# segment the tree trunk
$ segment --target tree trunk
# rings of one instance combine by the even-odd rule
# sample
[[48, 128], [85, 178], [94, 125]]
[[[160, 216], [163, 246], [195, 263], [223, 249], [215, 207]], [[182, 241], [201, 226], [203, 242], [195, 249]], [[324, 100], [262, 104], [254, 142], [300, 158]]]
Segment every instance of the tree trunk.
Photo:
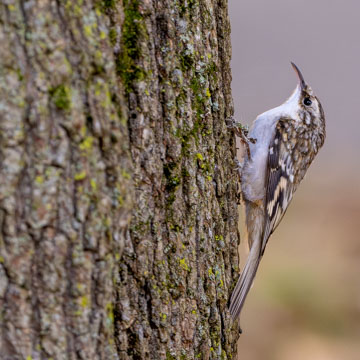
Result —
[[0, 4], [0, 227], [0, 304], [1, 308], [0, 359], [230, 359], [234, 355], [237, 333], [229, 318], [227, 303], [238, 270], [237, 180], [234, 168], [235, 138], [226, 128], [225, 118], [232, 114], [230, 59], [230, 32], [226, 0], [106, 0], [102, 1], [8, 0]]

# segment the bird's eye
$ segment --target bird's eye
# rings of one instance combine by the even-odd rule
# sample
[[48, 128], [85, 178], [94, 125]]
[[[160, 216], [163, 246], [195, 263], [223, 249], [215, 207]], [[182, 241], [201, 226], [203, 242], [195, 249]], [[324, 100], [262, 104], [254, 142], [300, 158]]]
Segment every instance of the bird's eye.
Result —
[[303, 101], [304, 105], [309, 106], [313, 103], [312, 102], [309, 97], [305, 97]]

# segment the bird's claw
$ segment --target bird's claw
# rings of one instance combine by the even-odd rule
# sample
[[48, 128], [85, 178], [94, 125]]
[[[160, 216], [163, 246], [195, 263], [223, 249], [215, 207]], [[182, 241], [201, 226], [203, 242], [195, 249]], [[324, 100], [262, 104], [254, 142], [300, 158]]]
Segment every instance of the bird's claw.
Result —
[[240, 179], [241, 181], [241, 174], [243, 166], [243, 162], [242, 164], [237, 158], [234, 159], [235, 165], [235, 169], [238, 173]]
[[243, 162], [242, 164], [236, 157], [234, 160], [234, 161], [236, 165], [236, 170], [241, 170], [243, 166]]
[[245, 126], [238, 122], [232, 117], [230, 117], [226, 119], [227, 127], [235, 132], [236, 135], [240, 138], [241, 142], [245, 145], [247, 153], [249, 159], [251, 158], [250, 149], [250, 143], [254, 144], [256, 143], [256, 139], [250, 138], [248, 136], [249, 128], [245, 124]]
[[[241, 163], [236, 157], [234, 160], [235, 165], [234, 169], [237, 173], [238, 178], [239, 182], [238, 184], [241, 184], [242, 180], [241, 175], [242, 175], [243, 163]], [[238, 188], [237, 197], [237, 203], [238, 205], [241, 204], [241, 192], [240, 188]]]

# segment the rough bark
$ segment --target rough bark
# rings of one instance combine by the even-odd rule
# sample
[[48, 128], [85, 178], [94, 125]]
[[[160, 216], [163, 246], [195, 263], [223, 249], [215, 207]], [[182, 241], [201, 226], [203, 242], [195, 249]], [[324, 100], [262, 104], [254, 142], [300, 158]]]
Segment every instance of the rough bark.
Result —
[[237, 178], [234, 169], [235, 139], [225, 126], [225, 118], [232, 114], [229, 23], [226, 0], [107, 0], [103, 1], [7, 0], [0, 5], [0, 280], [0, 359], [229, 359], [234, 355], [237, 333], [230, 321], [226, 306], [237, 271]]

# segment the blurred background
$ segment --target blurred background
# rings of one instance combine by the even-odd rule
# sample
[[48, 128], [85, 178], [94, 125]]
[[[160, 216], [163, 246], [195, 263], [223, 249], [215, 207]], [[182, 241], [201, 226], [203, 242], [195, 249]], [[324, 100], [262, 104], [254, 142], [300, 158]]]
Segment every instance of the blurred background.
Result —
[[[284, 102], [296, 86], [297, 80], [289, 62], [294, 61], [301, 69], [305, 78], [321, 101], [325, 111], [327, 124], [327, 138], [324, 146], [315, 160], [295, 196], [285, 217], [269, 242], [255, 282], [242, 312], [241, 325], [244, 332], [239, 341], [240, 360], [311, 360], [353, 360], [360, 358], [360, 142], [360, 95], [359, 91], [360, 69], [360, 2], [356, 0], [304, 0], [300, 1], [280, 0], [229, 0], [229, 11], [232, 23], [232, 41], [233, 51], [232, 66], [235, 119], [249, 125], [257, 115]], [[244, 247], [241, 252], [244, 266]]]

